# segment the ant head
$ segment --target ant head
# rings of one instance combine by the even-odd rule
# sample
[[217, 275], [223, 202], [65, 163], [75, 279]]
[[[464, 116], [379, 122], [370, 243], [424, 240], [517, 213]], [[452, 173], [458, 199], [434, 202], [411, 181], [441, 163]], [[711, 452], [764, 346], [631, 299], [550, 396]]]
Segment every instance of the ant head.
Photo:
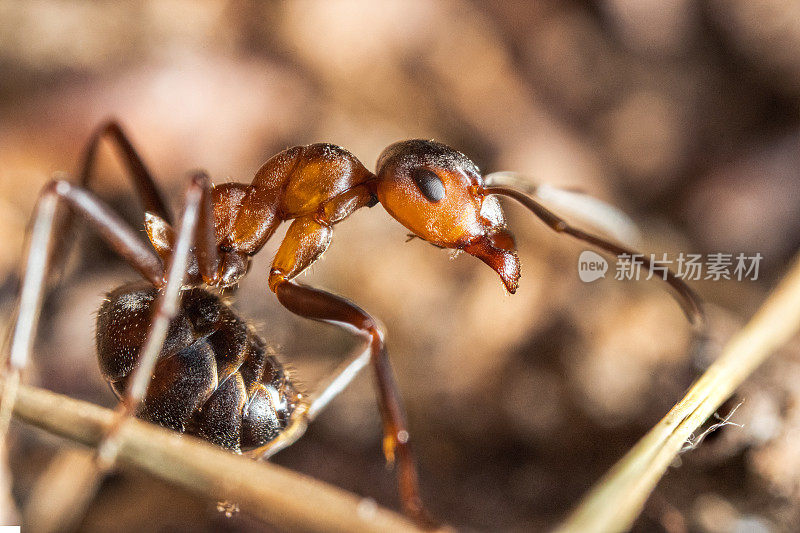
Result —
[[464, 250], [482, 260], [497, 272], [509, 292], [515, 292], [520, 274], [520, 269], [513, 236], [506, 228], [503, 213], [496, 198], [484, 195], [483, 179], [477, 166], [463, 154], [441, 143], [423, 140], [410, 140], [393, 144], [384, 150], [378, 159], [376, 192], [380, 202], [389, 213], [417, 236], [439, 247]]

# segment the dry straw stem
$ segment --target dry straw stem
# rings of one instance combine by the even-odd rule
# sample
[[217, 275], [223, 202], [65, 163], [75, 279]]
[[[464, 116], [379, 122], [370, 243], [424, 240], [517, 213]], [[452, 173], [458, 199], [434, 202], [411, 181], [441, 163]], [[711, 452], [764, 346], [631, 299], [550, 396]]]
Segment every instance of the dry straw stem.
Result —
[[720, 356], [659, 423], [636, 444], [594, 487], [557, 531], [563, 532], [624, 531], [629, 529], [641, 511], [649, 495], [682, 448], [695, 432], [766, 358], [794, 336], [800, 323], [800, 255], [792, 268], [747, 325], [728, 341]]
[[[360, 532], [377, 531], [416, 532], [421, 531], [402, 516], [353, 494], [273, 464], [257, 462], [225, 451], [197, 439], [182, 435], [136, 420], [131, 420], [120, 429], [120, 449], [118, 459], [120, 463], [137, 467], [165, 480], [207, 496], [213, 501], [234, 501], [243, 511], [268, 523], [287, 530]], [[92, 447], [96, 446], [112, 420], [113, 412], [95, 405], [29, 386], [20, 386], [14, 413], [17, 418], [48, 431]]]

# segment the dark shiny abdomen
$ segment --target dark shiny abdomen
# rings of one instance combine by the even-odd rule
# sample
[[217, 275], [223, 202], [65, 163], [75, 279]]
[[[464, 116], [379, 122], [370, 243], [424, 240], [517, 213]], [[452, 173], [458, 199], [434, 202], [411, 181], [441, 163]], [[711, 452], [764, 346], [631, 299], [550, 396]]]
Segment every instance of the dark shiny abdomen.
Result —
[[[138, 417], [178, 431], [197, 435], [223, 447], [237, 451], [258, 447], [275, 438], [285, 427], [298, 399], [297, 393], [277, 360], [267, 353], [265, 345], [233, 311], [216, 296], [202, 289], [189, 289], [182, 292], [180, 311], [172, 322], [145, 398], [137, 413]], [[127, 380], [137, 363], [138, 355], [146, 340], [158, 291], [148, 284], [123, 285], [110, 293], [98, 312], [96, 337], [99, 363], [104, 376], [119, 396], [124, 392]]]

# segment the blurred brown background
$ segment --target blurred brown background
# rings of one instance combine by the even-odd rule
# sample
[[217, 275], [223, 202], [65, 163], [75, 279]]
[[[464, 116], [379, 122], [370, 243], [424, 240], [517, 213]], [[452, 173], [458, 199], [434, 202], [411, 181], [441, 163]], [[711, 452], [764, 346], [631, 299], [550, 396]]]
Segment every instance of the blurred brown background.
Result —
[[[0, 3], [0, 326], [5, 330], [17, 287], [26, 224], [39, 190], [55, 171], [75, 172], [82, 145], [100, 120], [118, 117], [177, 208], [187, 169], [203, 167], [218, 181], [248, 181], [264, 159], [288, 146], [323, 141], [343, 145], [371, 167], [383, 147], [401, 138], [436, 138], [467, 153], [486, 171], [515, 170], [547, 183], [579, 188], [623, 208], [642, 226], [645, 252], [760, 253], [764, 256], [758, 281], [693, 282], [708, 303], [716, 339], [706, 356], [692, 358], [688, 326], [664, 287], [657, 282], [578, 281], [576, 263], [583, 245], [555, 235], [515, 205], [506, 208], [524, 263], [520, 291], [509, 297], [492, 271], [469, 255], [456, 258], [417, 240], [405, 243], [406, 231], [379, 207], [358, 213], [337, 228], [332, 248], [303, 280], [348, 296], [382, 319], [388, 328], [390, 353], [407, 406], [427, 504], [437, 518], [465, 530], [542, 530], [557, 523], [582, 495], [680, 396], [718, 344], [752, 312], [784, 269], [800, 242], [800, 6], [791, 0], [537, 0], [533, 2], [407, 1], [264, 2], [171, 0], [134, 3], [37, 0]], [[791, 531], [800, 523], [800, 345], [794, 344], [761, 368], [720, 415], [742, 402], [730, 426], [713, 434], [661, 482], [635, 527], [643, 531]], [[30, 382], [108, 406], [115, 402], [95, 366], [93, 315], [106, 291], [137, 276], [88, 234], [72, 269], [46, 300]], [[368, 374], [332, 404], [303, 440], [276, 458], [279, 463], [397, 508], [393, 475], [385, 470], [380, 451], [380, 426]], [[81, 525], [81, 530], [255, 530], [261, 527], [242, 512], [228, 519], [209, 503], [135, 472], [109, 478]], [[266, 272], [281, 232], [266, 246], [237, 295], [236, 306], [294, 369], [296, 378], [310, 385], [334, 367], [355, 343], [346, 334], [289, 315], [266, 289]], [[7, 479], [19, 507], [63, 442], [16, 423]], [[139, 227], [142, 216], [113, 152], [104, 149], [96, 190]]]

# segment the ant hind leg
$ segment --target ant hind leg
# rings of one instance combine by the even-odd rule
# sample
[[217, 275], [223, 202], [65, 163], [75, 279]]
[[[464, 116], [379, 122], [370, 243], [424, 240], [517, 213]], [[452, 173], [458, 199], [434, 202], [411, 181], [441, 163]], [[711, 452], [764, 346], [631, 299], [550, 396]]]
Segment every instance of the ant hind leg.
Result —
[[154, 252], [141, 241], [136, 231], [131, 228], [105, 204], [90, 192], [75, 186], [66, 181], [51, 181], [41, 192], [36, 206], [16, 318], [11, 334], [10, 353], [6, 362], [3, 392], [0, 401], [0, 443], [4, 440], [14, 403], [21, 370], [25, 367], [29, 358], [40, 310], [41, 300], [45, 287], [50, 258], [48, 251], [56, 233], [55, 221], [56, 209], [59, 203], [64, 202], [70, 210], [79, 213], [110, 245], [120, 255], [154, 285], [159, 286], [163, 283], [163, 268], [161, 262]]
[[79, 176], [79, 183], [83, 188], [88, 188], [94, 169], [99, 143], [103, 138], [107, 138], [116, 145], [129, 172], [130, 179], [142, 203], [142, 207], [147, 211], [156, 214], [169, 223], [173, 222], [172, 217], [163, 196], [150, 172], [117, 121], [109, 120], [102, 123], [92, 134], [84, 150]]
[[170, 263], [158, 298], [147, 338], [138, 358], [138, 364], [131, 375], [115, 419], [98, 448], [98, 460], [102, 467], [109, 468], [114, 464], [118, 451], [118, 432], [124, 422], [135, 414], [137, 408], [145, 396], [156, 363], [165, 341], [170, 323], [179, 311], [181, 292], [194, 245], [197, 240], [203, 241], [208, 227], [207, 220], [201, 220], [201, 214], [207, 216], [211, 213], [202, 207], [208, 199], [210, 187], [208, 178], [202, 171], [193, 175], [186, 193], [186, 199]]
[[[203, 212], [201, 202], [208, 196], [209, 184], [204, 174], [196, 174], [189, 186], [183, 220], [166, 280], [161, 262], [153, 250], [141, 242], [136, 232], [93, 194], [64, 181], [52, 181], [41, 193], [36, 211], [17, 318], [13, 333], [12, 348], [6, 372], [0, 407], [0, 441], [2, 441], [14, 406], [16, 385], [21, 371], [29, 358], [48, 267], [48, 247], [53, 238], [56, 206], [60, 200], [66, 203], [70, 210], [80, 213], [108, 243], [149, 281], [161, 289], [162, 294], [157, 305], [157, 312], [143, 354], [146, 361], [134, 373], [125, 402], [100, 445], [91, 465], [87, 465], [78, 472], [69, 471], [70, 482], [83, 489], [57, 495], [58, 507], [49, 506], [50, 523], [64, 525], [67, 518], [77, 519], [82, 515], [106, 472], [115, 462], [117, 446], [117, 432], [126, 418], [132, 415], [146, 387], [152, 367], [163, 343], [169, 321], [177, 306], [199, 212]], [[37, 506], [32, 503], [26, 507], [26, 515], [37, 512]]]
[[[116, 146], [124, 164], [128, 171], [128, 176], [144, 210], [156, 214], [168, 223], [172, 222], [173, 218], [162, 193], [148, 169], [117, 121], [107, 120], [99, 125], [93, 132], [83, 151], [78, 172], [78, 186], [88, 190], [94, 173], [98, 147], [102, 139], [108, 139]], [[74, 239], [64, 237], [73, 235], [75, 227], [74, 213], [68, 211], [60, 217], [55, 231], [54, 244], [51, 253], [53, 269], [58, 271], [68, 255]]]

